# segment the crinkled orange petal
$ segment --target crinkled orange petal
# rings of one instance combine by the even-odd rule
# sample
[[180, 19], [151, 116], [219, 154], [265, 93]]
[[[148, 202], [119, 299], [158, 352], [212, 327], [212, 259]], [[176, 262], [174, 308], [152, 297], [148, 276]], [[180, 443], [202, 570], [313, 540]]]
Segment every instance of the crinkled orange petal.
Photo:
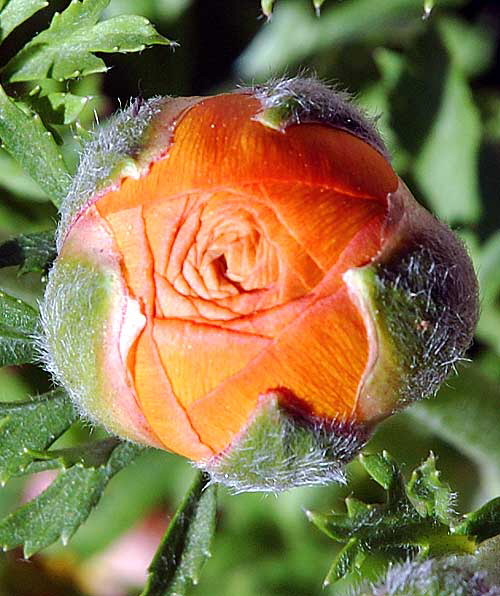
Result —
[[288, 127], [284, 133], [266, 127], [252, 119], [260, 110], [260, 103], [250, 95], [236, 93], [209, 98], [196, 104], [181, 116], [174, 133], [173, 140], [164, 157], [152, 164], [148, 175], [139, 179], [125, 178], [119, 189], [108, 193], [98, 200], [103, 214], [165, 199], [183, 192], [214, 190], [218, 188], [230, 188], [236, 192], [243, 185], [271, 180], [297, 182], [330, 188], [353, 197], [367, 197], [385, 200], [386, 194], [397, 189], [397, 178], [386, 159], [364, 141], [347, 132], [319, 124], [304, 124]]
[[[113, 232], [113, 236], [123, 260], [123, 271], [128, 288], [132, 295], [142, 301], [146, 314], [151, 314], [154, 306], [153, 262], [151, 253], [148, 244], [142, 212], [142, 207], [137, 207], [107, 214], [106, 220]], [[96, 206], [99, 211], [99, 201]]]
[[364, 322], [349, 298], [344, 286], [337, 294], [319, 300], [279, 334], [270, 347], [249, 363], [245, 369], [217, 387], [213, 392], [188, 406], [187, 411], [194, 427], [203, 439], [216, 453], [226, 448], [247, 423], [257, 403], [259, 395], [276, 388], [285, 388], [294, 393], [313, 414], [331, 419], [346, 418], [351, 416], [355, 407], [358, 386], [366, 365], [369, 350]]
[[153, 431], [166, 448], [195, 460], [211, 456], [212, 452], [200, 439], [191, 424], [186, 412], [178, 402], [174, 394], [169, 380], [163, 368], [153, 336], [152, 324], [150, 322], [138, 340], [135, 352], [135, 380], [137, 396], [143, 412]]
[[327, 271], [334, 266], [342, 252], [355, 234], [376, 216], [384, 219], [387, 211], [386, 202], [359, 198], [355, 200], [351, 197], [327, 188], [317, 188], [299, 183], [265, 182], [258, 185], [249, 185], [245, 190], [256, 200], [265, 200], [273, 209], [275, 216], [294, 239], [323, 270]]
[[163, 366], [167, 373], [176, 397], [185, 408], [214, 389], [227, 378], [237, 373], [269, 345], [270, 340], [262, 337], [189, 322], [156, 319], [154, 323], [154, 337]]
[[335, 265], [310, 294], [264, 311], [226, 321], [218, 321], [217, 324], [226, 328], [271, 337], [275, 337], [278, 333], [311, 305], [316, 299], [336, 293], [344, 284], [342, 277], [343, 273], [353, 267], [360, 267], [370, 262], [375, 254], [380, 250], [383, 229], [385, 224], [385, 218], [382, 213], [377, 213], [361, 227], [337, 258]]
[[197, 201], [197, 197], [193, 197], [188, 194], [183, 194], [178, 196], [169, 198], [163, 201], [159, 201], [144, 207], [144, 218], [148, 239], [154, 259], [154, 268], [156, 273], [163, 275], [165, 274], [168, 266], [173, 244], [180, 228], [184, 223], [186, 215]]

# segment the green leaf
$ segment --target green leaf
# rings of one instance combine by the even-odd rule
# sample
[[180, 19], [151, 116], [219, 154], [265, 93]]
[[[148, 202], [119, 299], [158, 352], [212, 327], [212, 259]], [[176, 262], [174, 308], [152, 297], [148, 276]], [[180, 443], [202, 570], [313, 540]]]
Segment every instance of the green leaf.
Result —
[[497, 274], [500, 269], [500, 229], [489, 238], [482, 247], [479, 257], [479, 261], [477, 265], [478, 276], [481, 292], [482, 304], [483, 306], [485, 301], [489, 304], [493, 304], [500, 293], [500, 276]]
[[451, 523], [451, 514], [453, 502], [453, 495], [449, 487], [440, 481], [440, 474], [435, 465], [435, 458], [432, 452], [424, 463], [413, 471], [412, 475], [407, 487], [408, 495], [416, 509], [422, 516], [433, 517], [444, 523]]
[[429, 17], [435, 5], [435, 0], [423, 0], [423, 7], [424, 11], [423, 18], [425, 19]]
[[481, 298], [481, 313], [477, 331], [478, 337], [488, 343], [500, 356], [500, 312], [498, 308], [498, 299], [500, 295], [500, 277], [497, 272], [500, 270], [500, 231], [496, 231], [486, 242], [483, 246], [477, 263], [477, 267]]
[[57, 389], [39, 396], [30, 401], [20, 402], [0, 403], [0, 442], [2, 447], [0, 451], [0, 483], [4, 483], [12, 476], [27, 473], [26, 468], [33, 461], [35, 456], [30, 451], [47, 449], [77, 418], [77, 414], [63, 389]]
[[27, 114], [12, 100], [5, 93], [0, 86], [0, 139], [7, 150], [51, 198], [54, 203], [58, 206], [66, 194], [70, 183], [70, 177], [61, 153], [52, 136], [45, 128], [38, 114]]
[[[26, 103], [39, 115], [45, 123], [60, 125], [67, 125], [75, 123], [78, 119], [81, 113], [93, 98], [92, 96], [82, 96], [64, 92], [52, 92], [47, 94], [41, 94], [31, 93], [29, 98], [25, 99]], [[40, 90], [39, 86], [36, 91]]]
[[[47, 194], [43, 191], [17, 162], [4, 150], [0, 150], [0, 187], [17, 198], [23, 201], [45, 202], [49, 201]], [[18, 225], [16, 229], [20, 229]]]
[[500, 427], [498, 420], [500, 385], [492, 381], [482, 373], [475, 364], [461, 370], [460, 376], [450, 379], [435, 399], [422, 401], [411, 408], [408, 412], [423, 422], [425, 426], [476, 462], [483, 474], [484, 487], [488, 489], [488, 496], [500, 488]]
[[436, 214], [441, 218], [450, 222], [475, 222], [480, 214], [480, 204], [478, 178], [478, 156], [481, 137], [481, 125], [479, 111], [473, 101], [471, 91], [464, 74], [457, 66], [451, 64], [445, 76], [441, 103], [432, 128], [415, 162], [413, 172], [418, 183]]
[[120, 440], [114, 437], [103, 439], [103, 440], [61, 449], [41, 450], [27, 449], [26, 452], [33, 459], [22, 473], [34, 473], [51, 469], [67, 469], [75, 465], [80, 464], [87, 468], [100, 466], [103, 461], [105, 461], [113, 449], [119, 444]]
[[0, 268], [11, 266], [19, 266], [20, 273], [37, 272], [46, 272], [56, 255], [56, 251], [54, 235], [54, 231], [43, 232], [23, 235], [7, 241], [0, 245]]
[[494, 59], [495, 45], [496, 47], [494, 29], [485, 27], [483, 23], [479, 23], [472, 25], [466, 21], [461, 20], [457, 18], [448, 17], [439, 19], [438, 26], [443, 40], [452, 58], [463, 72], [468, 76], [476, 76], [488, 68]]
[[379, 454], [361, 454], [359, 457], [360, 461], [370, 476], [387, 491], [387, 503], [389, 507], [401, 505], [407, 501], [404, 482], [401, 474], [396, 462], [386, 450]]
[[34, 38], [6, 65], [4, 74], [10, 82], [16, 82], [50, 78], [61, 81], [107, 70], [104, 61], [95, 55], [95, 52], [138, 52], [153, 44], [172, 45], [170, 41], [158, 34], [148, 20], [143, 17], [135, 15], [124, 15], [115, 17], [102, 22], [98, 22], [101, 14], [108, 4], [110, 0], [73, 0], [64, 12], [55, 14], [49, 27]]
[[0, 13], [0, 43], [17, 27], [38, 11], [48, 6], [49, 2], [46, 0], [9, 0]]
[[100, 498], [106, 486], [114, 474], [132, 461], [143, 448], [129, 443], [118, 443], [114, 441], [105, 452], [100, 454], [99, 461], [80, 462], [67, 469], [63, 469], [50, 486], [37, 497], [16, 510], [0, 522], [0, 543], [5, 551], [23, 545], [24, 556], [28, 557], [59, 539], [66, 544], [77, 529], [86, 519]]
[[[264, 80], [268, 78], [270, 73], [289, 71], [296, 65], [304, 64], [308, 57], [351, 43], [373, 43], [386, 45], [393, 38], [399, 41], [407, 38], [410, 30], [420, 25], [422, 21], [423, 5], [417, 0], [350, 0], [327, 3], [327, 8], [323, 10], [321, 18], [317, 18], [306, 0], [285, 1], [277, 2], [272, 19], [253, 39], [238, 60], [237, 67], [240, 75], [249, 79]], [[461, 0], [440, 0], [443, 5], [458, 4]], [[290, 31], [293, 31], [294, 43], [290, 43]]]
[[261, 0], [261, 9], [263, 13], [266, 17], [270, 18], [272, 13], [273, 7], [275, 0]]
[[396, 463], [386, 451], [380, 454], [364, 454], [360, 455], [360, 460], [363, 466], [373, 479], [387, 491], [391, 489], [394, 485], [398, 483], [399, 477], [399, 471]]
[[359, 456], [360, 461], [370, 476], [386, 490], [386, 501], [380, 504], [367, 504], [351, 497], [346, 500], [347, 513], [335, 511], [328, 514], [306, 511], [307, 517], [319, 529], [333, 540], [346, 543], [335, 559], [325, 580], [326, 584], [340, 579], [361, 565], [367, 555], [373, 552], [390, 550], [401, 555], [417, 552], [421, 555], [436, 554], [471, 553], [475, 550], [476, 540], [466, 533], [459, 535], [454, 532], [452, 513], [449, 509], [451, 493], [438, 479], [432, 455], [415, 470], [409, 482], [405, 484], [403, 477], [394, 459], [386, 452]]
[[145, 513], [153, 511], [163, 507], [165, 503], [172, 503], [184, 492], [182, 488], [192, 476], [192, 471], [183, 459], [157, 449], [145, 449], [135, 461], [118, 475], [106, 490], [99, 505], [85, 524], [72, 539], [71, 550], [80, 558], [88, 559], [98, 552], [102, 552], [131, 528], [144, 520]]
[[313, 5], [316, 11], [317, 16], [321, 15], [320, 14], [321, 8], [323, 5], [325, 1], [326, 0], [313, 0]]
[[478, 162], [481, 133], [481, 124], [478, 109], [473, 100], [471, 90], [463, 71], [455, 60], [451, 57], [439, 28], [428, 24], [423, 35], [419, 37], [407, 53], [397, 84], [390, 89], [391, 126], [398, 138], [400, 146], [411, 155], [411, 173], [427, 201], [438, 216], [450, 222], [475, 222], [480, 214], [480, 208]]
[[185, 596], [189, 587], [193, 584], [197, 584], [201, 569], [206, 560], [210, 555], [209, 549], [215, 529], [216, 499], [216, 486], [210, 483], [210, 478], [205, 474], [200, 472], [172, 520], [165, 536], [149, 568], [149, 575], [147, 584], [141, 596]]
[[[269, 19], [271, 18], [274, 4], [275, 4], [275, 0], [261, 0], [261, 9], [264, 15]], [[316, 11], [317, 16], [319, 16], [321, 8], [325, 0], [312, 0], [312, 3]]]
[[455, 533], [463, 535], [472, 535], [477, 537], [481, 542], [487, 539], [500, 535], [500, 496], [490, 501], [475, 511], [464, 516], [464, 520], [455, 527]]
[[30, 306], [19, 299], [13, 297], [5, 293], [0, 290], [0, 366], [4, 366], [27, 363], [33, 361], [35, 354], [33, 343], [33, 336], [37, 329], [38, 316], [36, 311]]
[[323, 588], [339, 580], [352, 570], [355, 566], [359, 551], [359, 546], [355, 538], [351, 538], [343, 548], [339, 552], [334, 560], [330, 569], [327, 574], [323, 583]]

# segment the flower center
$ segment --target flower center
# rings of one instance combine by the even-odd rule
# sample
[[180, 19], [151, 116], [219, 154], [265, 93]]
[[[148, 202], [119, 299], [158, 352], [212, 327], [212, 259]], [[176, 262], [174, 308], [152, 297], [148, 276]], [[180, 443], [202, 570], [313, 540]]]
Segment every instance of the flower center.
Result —
[[213, 211], [208, 204], [201, 215], [200, 226], [194, 242], [187, 254], [185, 271], [192, 271], [187, 280], [191, 289], [200, 297], [211, 299], [222, 299], [240, 294], [269, 288], [279, 277], [279, 263], [275, 248], [266, 237], [255, 218], [243, 208], [232, 208]]

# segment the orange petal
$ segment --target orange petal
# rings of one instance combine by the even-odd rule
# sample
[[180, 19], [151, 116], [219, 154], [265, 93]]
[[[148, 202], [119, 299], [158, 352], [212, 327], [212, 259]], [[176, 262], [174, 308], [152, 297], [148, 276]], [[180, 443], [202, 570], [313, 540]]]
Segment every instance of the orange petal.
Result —
[[164, 368], [167, 372], [175, 394], [185, 408], [214, 389], [221, 383], [247, 366], [249, 362], [269, 345], [271, 340], [257, 336], [189, 322], [156, 319], [154, 323], [154, 336]]
[[[387, 210], [385, 203], [369, 199], [354, 198], [330, 189], [313, 187], [299, 183], [286, 183], [267, 182], [246, 187], [247, 192], [258, 200], [265, 200], [273, 209], [275, 216], [294, 239], [324, 271], [328, 271], [337, 261], [340, 255], [355, 234], [370, 222], [374, 217], [385, 218]], [[375, 255], [381, 246], [377, 246], [371, 256]]]
[[267, 350], [250, 362], [245, 369], [217, 387], [213, 392], [188, 406], [187, 411], [194, 426], [204, 441], [217, 453], [226, 448], [244, 427], [256, 406], [259, 395], [276, 388], [285, 388], [295, 394], [313, 414], [331, 419], [351, 418], [355, 407], [359, 383], [365, 368], [368, 356], [368, 344], [363, 320], [348, 296], [347, 290], [344, 286], [337, 294], [318, 301], [278, 335]]
[[145, 310], [145, 314], [152, 314], [152, 309], [154, 305], [153, 260], [147, 240], [141, 206], [135, 208], [109, 213], [106, 219], [112, 231], [123, 261], [123, 272], [129, 290], [134, 297], [141, 299]]
[[201, 442], [199, 436], [194, 430], [186, 413], [176, 399], [162, 365], [153, 336], [152, 326], [149, 322], [147, 327], [138, 340], [135, 355], [135, 367], [134, 374], [136, 390], [142, 410], [152, 429], [166, 448], [192, 459], [201, 459], [212, 455], [211, 449]]
[[284, 133], [268, 128], [252, 119], [260, 110], [260, 103], [249, 94], [228, 94], [205, 99], [189, 109], [181, 116], [174, 133], [173, 142], [164, 158], [152, 164], [147, 175], [139, 179], [125, 178], [119, 190], [111, 191], [98, 199], [103, 213], [151, 203], [184, 192], [214, 190], [218, 188], [231, 188], [236, 191], [243, 185], [271, 180], [297, 182], [330, 188], [351, 196], [377, 198], [384, 201], [388, 193], [397, 189], [397, 178], [386, 159], [368, 144], [347, 132], [321, 124], [303, 124], [289, 127]]

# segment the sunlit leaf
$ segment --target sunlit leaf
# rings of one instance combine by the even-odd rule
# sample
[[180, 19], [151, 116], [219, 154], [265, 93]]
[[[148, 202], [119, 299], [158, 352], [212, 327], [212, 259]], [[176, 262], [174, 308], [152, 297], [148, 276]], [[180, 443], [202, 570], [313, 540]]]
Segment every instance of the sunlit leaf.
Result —
[[64, 164], [63, 157], [52, 136], [45, 128], [39, 116], [33, 113], [28, 114], [6, 95], [4, 91], [0, 86], [0, 139], [7, 150], [51, 198], [57, 206], [66, 194], [70, 181], [70, 176]]
[[0, 12], [0, 43], [17, 27], [38, 11], [48, 6], [49, 2], [46, 0], [9, 0]]
[[414, 173], [417, 181], [437, 215], [447, 221], [456, 222], [475, 222], [480, 214], [480, 203], [478, 181], [478, 161], [481, 136], [481, 124], [478, 109], [473, 101], [471, 91], [464, 75], [457, 66], [452, 64], [445, 76], [441, 104], [435, 117], [434, 124], [417, 158], [414, 168]]
[[67, 125], [75, 123], [84, 109], [92, 98], [91, 96], [82, 96], [71, 93], [63, 92], [53, 92], [45, 95], [33, 96], [27, 101], [32, 109], [38, 113], [44, 122], [52, 124], [63, 125]]
[[10, 82], [28, 81], [47, 78], [51, 78], [61, 81], [107, 70], [104, 61], [95, 55], [96, 52], [132, 52], [141, 51], [151, 44], [171, 45], [170, 41], [158, 34], [148, 20], [143, 17], [135, 15], [123, 15], [99, 22], [99, 18], [105, 7], [109, 4], [109, 0], [73, 0], [63, 13], [56, 13], [53, 18], [50, 27], [33, 38], [7, 65], [4, 73]]

